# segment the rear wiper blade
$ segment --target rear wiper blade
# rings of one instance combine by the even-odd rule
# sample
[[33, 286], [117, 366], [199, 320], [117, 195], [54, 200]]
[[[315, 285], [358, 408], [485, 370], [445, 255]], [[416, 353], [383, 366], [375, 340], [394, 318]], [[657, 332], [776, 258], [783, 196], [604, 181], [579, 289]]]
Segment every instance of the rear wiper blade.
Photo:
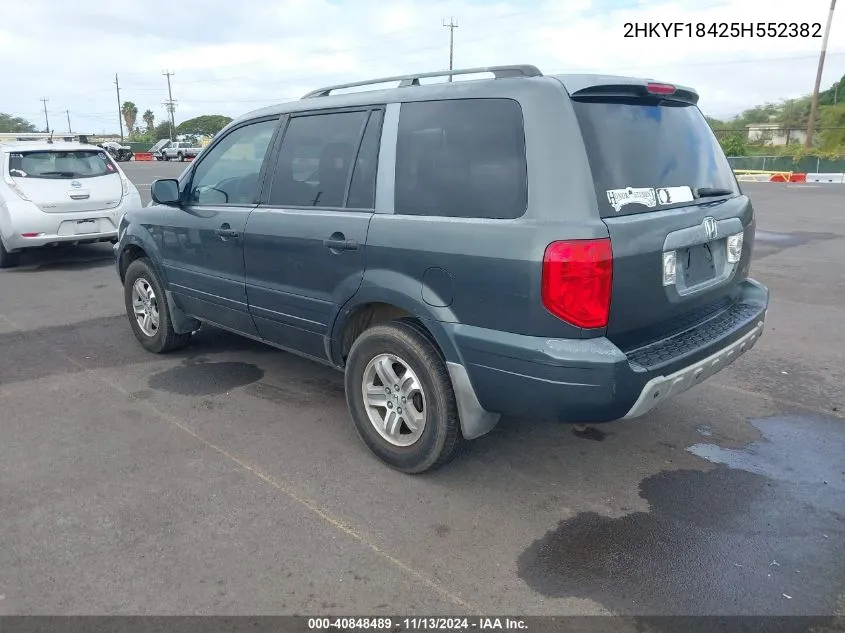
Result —
[[704, 187], [696, 189], [695, 193], [697, 198], [723, 196], [727, 195], [731, 195], [735, 192], [729, 189], [723, 188], [717, 188]]

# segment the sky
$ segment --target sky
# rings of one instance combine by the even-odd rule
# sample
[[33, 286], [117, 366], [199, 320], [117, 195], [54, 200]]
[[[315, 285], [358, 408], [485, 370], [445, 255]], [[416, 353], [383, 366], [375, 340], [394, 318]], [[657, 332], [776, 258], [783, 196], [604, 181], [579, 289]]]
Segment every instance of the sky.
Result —
[[[624, 38], [625, 23], [685, 22], [700, 23], [790, 21], [825, 24], [830, 0], [576, 0], [160, 0], [0, 0], [0, 79], [0, 111], [21, 116], [44, 128], [42, 97], [46, 99], [51, 128], [66, 131], [68, 110], [74, 132], [117, 132], [118, 124], [115, 72], [119, 76], [121, 99], [134, 101], [141, 113], [150, 108], [158, 121], [166, 120], [167, 83], [163, 71], [170, 70], [177, 122], [203, 114], [223, 114], [235, 117], [266, 105], [295, 99], [322, 85], [448, 68], [449, 32], [442, 22], [455, 18], [454, 68], [523, 63], [536, 64], [544, 73], [577, 72], [636, 75], [695, 87], [701, 96], [700, 105], [705, 114], [726, 119], [752, 106], [811, 93], [822, 38], [716, 38], [712, 37]], [[822, 85], [826, 89], [845, 73], [845, 6], [834, 16]]]

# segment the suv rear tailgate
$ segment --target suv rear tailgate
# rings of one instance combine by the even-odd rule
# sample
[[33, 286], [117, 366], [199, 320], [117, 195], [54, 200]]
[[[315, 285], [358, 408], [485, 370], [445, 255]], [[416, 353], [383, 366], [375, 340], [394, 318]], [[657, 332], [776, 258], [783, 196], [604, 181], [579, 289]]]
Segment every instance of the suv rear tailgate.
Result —
[[[608, 229], [613, 250], [613, 280], [610, 313], [606, 336], [623, 350], [635, 349], [687, 329], [729, 308], [735, 300], [739, 284], [747, 277], [754, 235], [754, 213], [749, 199], [741, 194], [732, 170], [711, 130], [696, 104], [695, 94], [684, 91], [679, 99], [646, 93], [646, 83], [619, 91], [590, 90], [571, 94], [589, 159], [600, 213]], [[742, 233], [743, 237], [739, 262], [727, 260], [727, 238]], [[668, 284], [664, 276], [664, 253], [675, 260], [675, 280]]]

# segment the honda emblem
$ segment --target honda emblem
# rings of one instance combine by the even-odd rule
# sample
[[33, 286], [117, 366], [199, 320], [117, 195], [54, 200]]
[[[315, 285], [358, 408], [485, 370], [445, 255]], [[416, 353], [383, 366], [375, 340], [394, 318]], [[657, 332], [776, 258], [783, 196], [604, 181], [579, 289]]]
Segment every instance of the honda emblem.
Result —
[[706, 217], [702, 222], [706, 236], [708, 240], [712, 240], [716, 238], [718, 233], [718, 228], [717, 223], [715, 219], [711, 217]]

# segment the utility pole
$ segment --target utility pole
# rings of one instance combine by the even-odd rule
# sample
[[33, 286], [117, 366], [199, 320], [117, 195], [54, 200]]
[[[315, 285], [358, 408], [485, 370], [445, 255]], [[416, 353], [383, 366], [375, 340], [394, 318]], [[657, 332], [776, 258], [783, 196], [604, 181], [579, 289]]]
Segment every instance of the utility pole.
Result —
[[167, 77], [168, 93], [168, 100], [165, 104], [170, 116], [170, 139], [172, 142], [175, 126], [175, 121], [174, 117], [175, 109], [175, 102], [172, 97], [170, 77], [176, 73], [169, 71], [163, 71], [163, 75]]
[[120, 131], [121, 145], [124, 140], [124, 135], [122, 113], [120, 97], [119, 84], [118, 76], [116, 72], [115, 77], [115, 84], [117, 93], [118, 115], [119, 123], [120, 127]]
[[815, 123], [815, 119], [817, 115], [819, 94], [823, 71], [828, 39], [835, 7], [836, 0], [831, 0], [830, 8], [822, 43], [822, 48], [819, 59], [814, 89], [811, 102], [811, 108], [806, 132], [805, 147], [808, 148], [812, 147]]
[[[453, 17], [450, 17], [448, 24], [444, 18], [443, 22], [443, 26], [450, 29], [449, 58], [449, 71], [453, 70], [454, 46], [454, 30], [458, 28], [458, 24]], [[450, 74], [448, 82], [453, 82], [453, 77]]]
[[72, 130], [69, 113], [69, 110], [66, 110], [67, 119], [68, 127], [68, 133], [71, 134], [72, 134]]
[[49, 100], [48, 98], [41, 98], [40, 101], [42, 101], [44, 110], [46, 127], [46, 132], [49, 133], [50, 129], [47, 109], [47, 105], [46, 105]]

